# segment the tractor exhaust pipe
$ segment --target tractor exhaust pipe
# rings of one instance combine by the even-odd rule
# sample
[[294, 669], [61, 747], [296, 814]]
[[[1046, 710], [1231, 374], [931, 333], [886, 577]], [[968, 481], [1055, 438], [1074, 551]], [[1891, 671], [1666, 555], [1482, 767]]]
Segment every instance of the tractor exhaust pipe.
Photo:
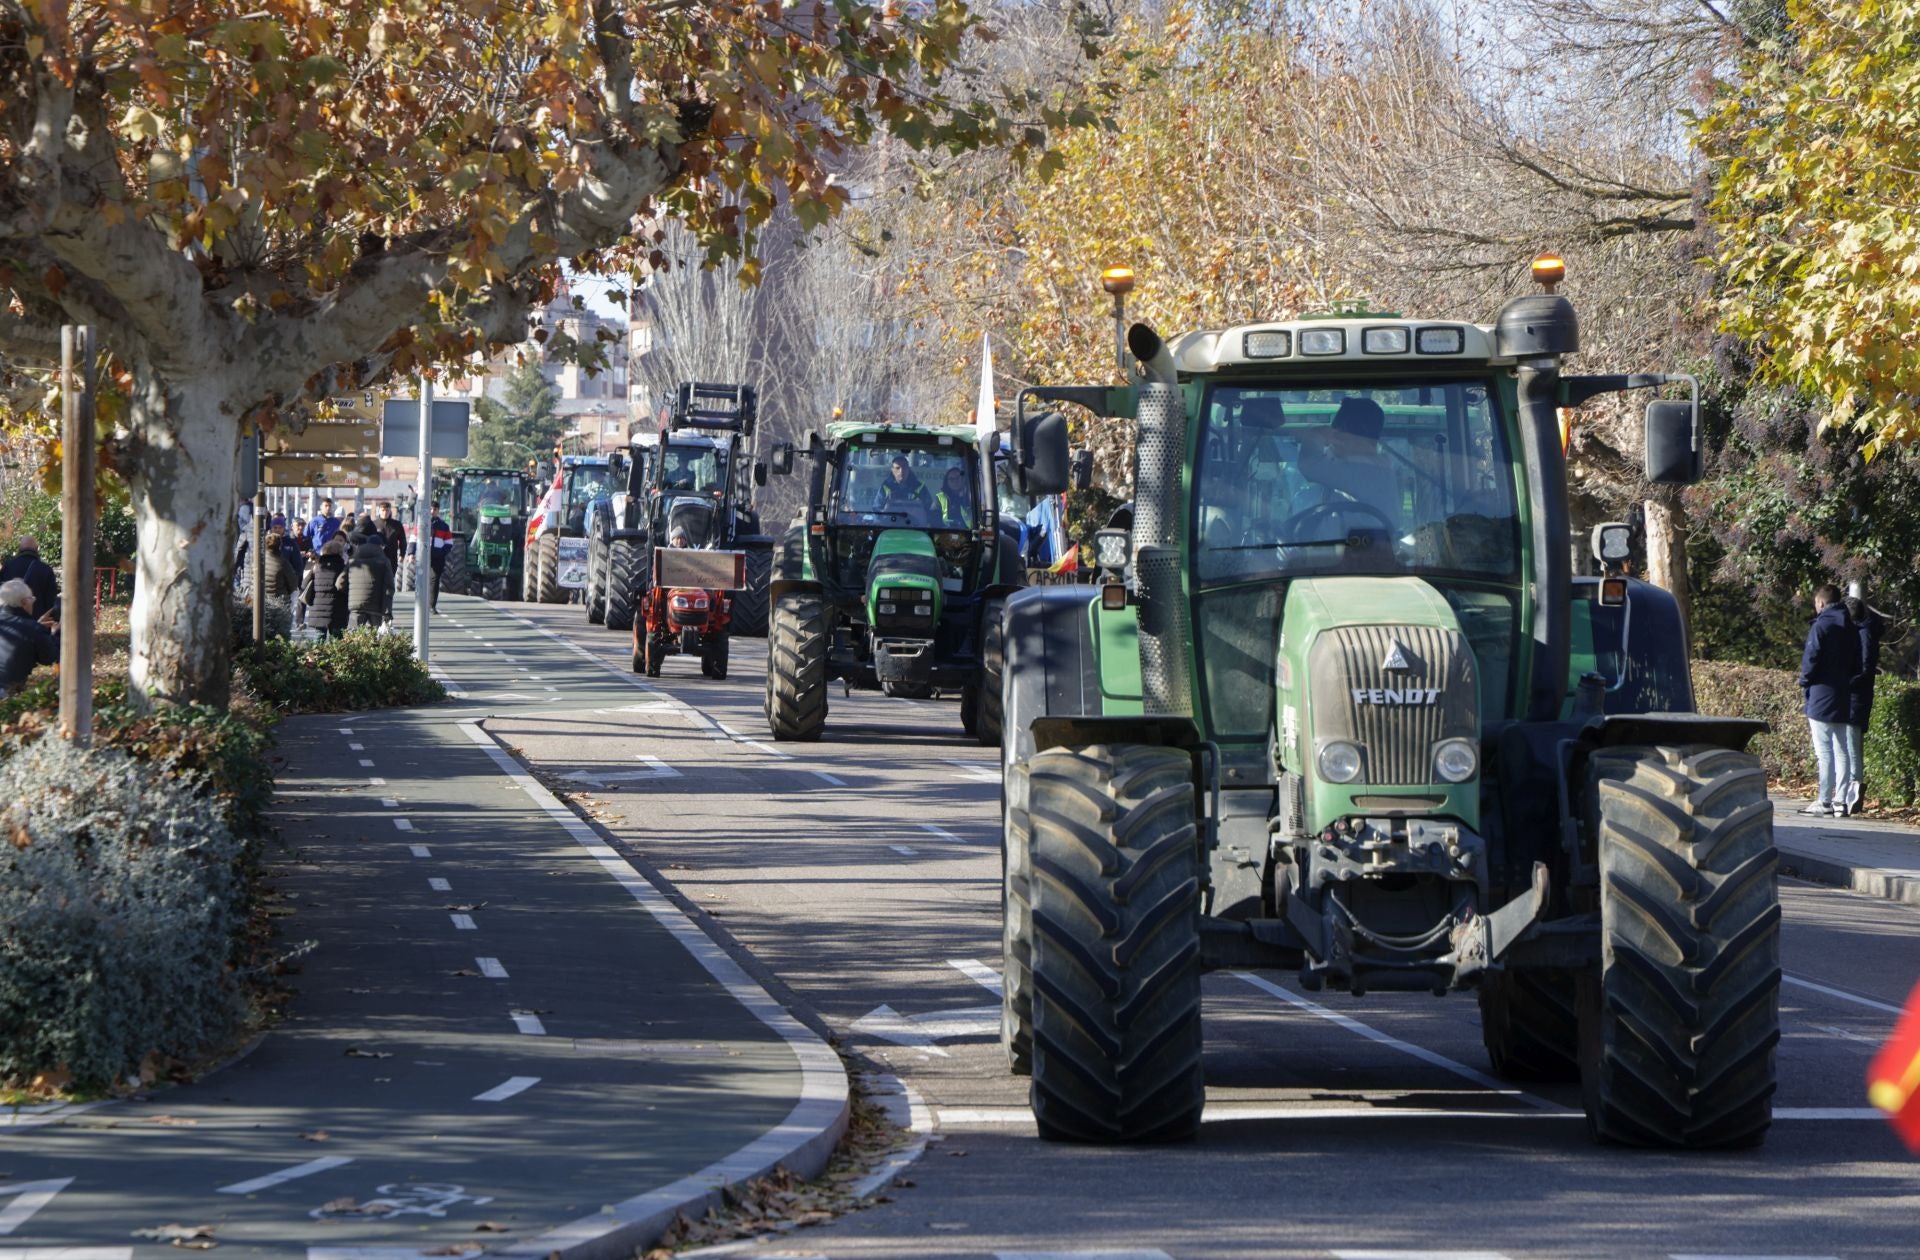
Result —
[[[1140, 646], [1144, 713], [1151, 715], [1189, 716], [1193, 715], [1190, 614], [1181, 589], [1180, 525], [1185, 516], [1182, 471], [1187, 443], [1187, 420], [1183, 394], [1173, 379], [1171, 357], [1150, 329], [1136, 324], [1129, 334], [1129, 344], [1150, 375], [1138, 393], [1136, 503], [1133, 525], [1134, 569], [1140, 605]], [[1136, 332], [1152, 339], [1151, 353], [1139, 354], [1144, 342]], [[1161, 356], [1165, 357], [1165, 380], [1159, 377]]]
[[1176, 366], [1170, 350], [1154, 329], [1143, 323], [1135, 323], [1128, 330], [1126, 336], [1127, 347], [1140, 365], [1142, 373], [1148, 381], [1171, 384], [1176, 381]]

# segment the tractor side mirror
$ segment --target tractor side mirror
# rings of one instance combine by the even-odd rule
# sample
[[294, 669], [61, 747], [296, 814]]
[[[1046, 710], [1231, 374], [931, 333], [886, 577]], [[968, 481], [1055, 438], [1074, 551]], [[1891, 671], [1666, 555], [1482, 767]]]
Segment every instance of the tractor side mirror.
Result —
[[1082, 448], [1072, 452], [1070, 474], [1070, 485], [1073, 490], [1083, 491], [1091, 488], [1093, 476], [1093, 454], [1088, 448]]
[[756, 462], [753, 466], [753, 481], [755, 486], [764, 487], [768, 482], [769, 469], [765, 462]]
[[1655, 401], [1648, 404], [1645, 415], [1644, 436], [1646, 480], [1652, 484], [1696, 484], [1703, 476], [1703, 458], [1700, 445], [1696, 404], [1684, 401]]
[[1021, 459], [1011, 466], [1016, 488], [1028, 495], [1056, 494], [1066, 490], [1071, 483], [1068, 423], [1059, 412], [1049, 412], [1032, 418], [1021, 417]]
[[627, 454], [620, 452], [614, 452], [609, 454], [609, 471], [612, 480], [617, 481], [624, 480], [629, 462]]
[[[775, 445], [772, 450], [771, 461], [771, 470], [774, 474], [785, 476], [792, 472], [794, 461], [794, 449], [791, 444], [782, 442]], [[764, 477], [760, 477], [760, 483], [764, 485]]]

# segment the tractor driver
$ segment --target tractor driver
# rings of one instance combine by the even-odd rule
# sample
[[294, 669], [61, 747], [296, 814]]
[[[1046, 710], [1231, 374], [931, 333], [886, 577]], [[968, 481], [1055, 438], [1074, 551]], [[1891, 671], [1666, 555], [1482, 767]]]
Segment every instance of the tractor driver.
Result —
[[1379, 404], [1362, 396], [1343, 399], [1330, 423], [1318, 433], [1302, 438], [1298, 468], [1311, 485], [1294, 497], [1288, 531], [1296, 541], [1329, 537], [1348, 531], [1392, 531], [1397, 528], [1396, 477], [1379, 447], [1386, 416]]
[[906, 454], [898, 453], [891, 459], [889, 479], [882, 485], [876, 510], [884, 512], [899, 512], [908, 515], [913, 525], [927, 524], [938, 517], [932, 494], [914, 472]]
[[669, 450], [665, 456], [663, 484], [666, 489], [672, 491], [691, 491], [695, 489], [694, 472], [690, 462], [683, 462], [682, 456], [677, 452]]
[[962, 465], [955, 464], [948, 467], [936, 497], [938, 509], [937, 523], [943, 528], [964, 530], [972, 528], [974, 513], [974, 497], [971, 483]]

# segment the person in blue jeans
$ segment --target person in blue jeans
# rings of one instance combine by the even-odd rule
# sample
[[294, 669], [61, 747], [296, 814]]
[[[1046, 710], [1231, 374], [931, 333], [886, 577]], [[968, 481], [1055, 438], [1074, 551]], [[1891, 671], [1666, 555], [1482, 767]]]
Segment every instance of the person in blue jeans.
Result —
[[1862, 670], [1861, 637], [1847, 615], [1839, 589], [1828, 583], [1815, 592], [1816, 615], [1808, 633], [1799, 677], [1818, 770], [1818, 799], [1800, 812], [1811, 815], [1847, 816], [1850, 787], [1858, 777], [1848, 737], [1851, 693]]
[[1855, 778], [1848, 788], [1845, 802], [1849, 813], [1856, 812], [1861, 798], [1864, 773], [1863, 744], [1874, 700], [1874, 685], [1877, 674], [1881, 640], [1884, 634], [1884, 621], [1861, 597], [1849, 596], [1843, 602], [1859, 638], [1861, 650], [1861, 667], [1850, 693], [1847, 737]]

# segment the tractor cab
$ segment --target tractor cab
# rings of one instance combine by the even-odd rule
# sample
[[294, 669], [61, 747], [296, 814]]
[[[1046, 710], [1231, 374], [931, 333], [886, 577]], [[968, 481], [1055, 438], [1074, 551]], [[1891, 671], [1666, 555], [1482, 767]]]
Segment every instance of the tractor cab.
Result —
[[453, 561], [462, 561], [467, 589], [493, 599], [505, 598], [508, 592], [520, 590], [524, 557], [523, 544], [527, 475], [517, 470], [494, 468], [460, 468], [451, 473], [447, 496], [449, 524], [456, 538], [456, 554], [464, 547], [464, 555], [450, 556], [449, 573], [455, 568]]

